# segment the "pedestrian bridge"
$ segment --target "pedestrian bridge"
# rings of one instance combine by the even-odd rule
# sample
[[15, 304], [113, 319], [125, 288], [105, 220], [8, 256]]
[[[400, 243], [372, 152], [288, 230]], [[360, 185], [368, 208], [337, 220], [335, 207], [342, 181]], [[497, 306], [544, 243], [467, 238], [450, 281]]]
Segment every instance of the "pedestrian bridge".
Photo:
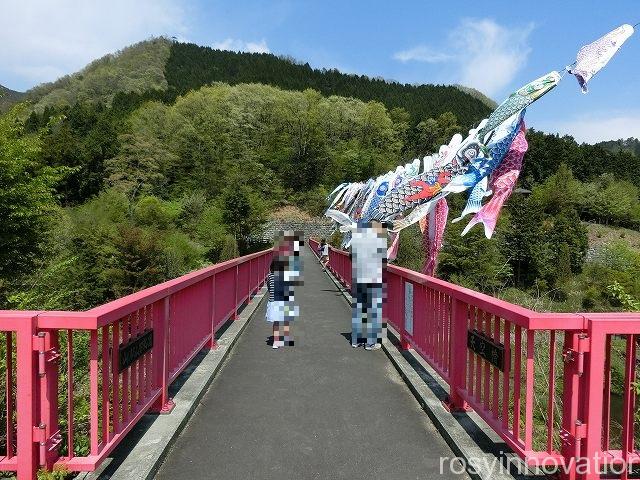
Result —
[[[302, 316], [291, 326], [296, 346], [272, 350], [267, 344], [271, 326], [262, 321], [265, 305], [260, 302], [233, 349], [163, 459], [141, 478], [173, 479], [178, 478], [345, 478], [461, 478], [498, 476], [451, 468], [445, 460], [472, 450], [467, 426], [473, 420], [525, 465], [557, 467], [562, 478], [596, 479], [601, 470], [615, 471], [640, 462], [636, 445], [636, 335], [640, 334], [640, 314], [573, 314], [539, 313], [393, 265], [386, 269], [387, 297], [383, 310], [393, 333], [380, 352], [350, 347], [350, 308], [340, 287], [350, 287], [350, 257], [340, 250], [330, 249], [329, 273], [324, 271], [313, 254], [318, 244], [311, 239], [304, 255], [304, 285], [295, 292]], [[0, 470], [17, 472], [18, 480], [33, 479], [39, 470], [96, 471], [113, 455], [128, 455], [127, 434], [142, 422], [176, 415], [170, 387], [192, 370], [204, 351], [217, 348], [217, 340], [248, 304], [257, 304], [271, 258], [271, 249], [203, 269], [84, 312], [0, 311], [0, 331], [5, 332], [0, 357], [4, 377]], [[433, 402], [443, 385], [447, 395]], [[436, 392], [431, 400], [422, 396], [425, 390]]]

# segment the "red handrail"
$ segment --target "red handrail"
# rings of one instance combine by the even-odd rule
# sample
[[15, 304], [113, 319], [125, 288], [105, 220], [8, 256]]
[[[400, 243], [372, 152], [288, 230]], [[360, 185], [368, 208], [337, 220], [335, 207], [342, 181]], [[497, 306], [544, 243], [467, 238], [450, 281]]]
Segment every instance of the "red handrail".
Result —
[[[431, 366], [449, 385], [449, 409], [472, 409], [518, 454], [531, 466], [557, 466], [562, 478], [597, 479], [603, 467], [623, 469], [640, 462], [640, 453], [634, 440], [636, 429], [636, 345], [640, 335], [640, 313], [540, 313], [431, 277], [389, 264], [385, 271], [387, 292], [383, 315], [399, 334], [401, 348], [411, 348]], [[351, 262], [346, 252], [331, 247], [328, 267], [344, 286], [351, 285]], [[475, 332], [502, 351], [502, 369], [469, 346], [470, 332]], [[612, 410], [612, 376], [617, 372], [624, 375], [622, 387], [622, 407], [618, 414]], [[310, 240], [309, 245], [317, 255], [318, 241]], [[615, 360], [623, 364], [623, 371], [614, 369]]]
[[[19, 480], [33, 479], [39, 468], [64, 467], [71, 471], [94, 471], [146, 412], [151, 411], [168, 412], [172, 406], [168, 390], [174, 380], [203, 348], [215, 348], [215, 333], [228, 319], [237, 317], [239, 307], [250, 300], [263, 283], [269, 269], [272, 253], [270, 249], [208, 267], [121, 298], [84, 312], [37, 311], [0, 311], [0, 332], [4, 332], [4, 341], [5, 379], [5, 455], [0, 457], [0, 470], [16, 471]], [[75, 457], [73, 445], [76, 438], [74, 353], [78, 341], [89, 342], [89, 454]], [[61, 418], [58, 401], [60, 386], [67, 389], [67, 410]], [[123, 347], [133, 352], [130, 365], [119, 365]], [[69, 455], [61, 457], [58, 447], [65, 438]], [[62, 375], [58, 364], [61, 359], [66, 361], [66, 371]], [[65, 337], [66, 348], [61, 355], [60, 333]], [[78, 332], [85, 332], [84, 337], [74, 338]]]

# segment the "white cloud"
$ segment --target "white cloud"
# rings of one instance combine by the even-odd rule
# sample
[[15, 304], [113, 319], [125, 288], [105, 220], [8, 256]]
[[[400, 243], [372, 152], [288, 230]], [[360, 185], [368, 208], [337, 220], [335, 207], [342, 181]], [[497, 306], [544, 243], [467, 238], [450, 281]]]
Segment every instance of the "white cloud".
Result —
[[490, 96], [500, 93], [514, 78], [518, 72], [526, 63], [530, 49], [528, 41], [533, 25], [511, 28], [498, 24], [493, 19], [464, 19], [447, 35], [444, 46], [437, 48], [426, 45], [420, 45], [410, 49], [398, 52], [393, 57], [400, 61], [419, 61], [431, 63], [446, 62], [453, 64], [455, 71], [450, 82], [473, 87]]
[[618, 113], [614, 113], [601, 112], [587, 115], [578, 116], [565, 120], [557, 122], [538, 122], [535, 128], [551, 133], [558, 133], [562, 135], [570, 135], [575, 138], [577, 142], [596, 143], [602, 141], [624, 139], [631, 137], [640, 138], [640, 112]]
[[227, 38], [219, 42], [215, 42], [211, 45], [214, 49], [234, 51], [242, 51], [250, 53], [271, 53], [265, 40], [263, 39], [259, 42], [247, 42], [237, 39]]
[[76, 71], [94, 59], [146, 38], [160, 35], [179, 36], [187, 31], [184, 21], [185, 16], [178, 0], [114, 0], [90, 2], [79, 0], [58, 0], [54, 2], [30, 0], [3, 2], [3, 24], [0, 30], [0, 70], [21, 80], [27, 87], [40, 82], [53, 80], [62, 74]]
[[397, 52], [393, 55], [393, 58], [402, 62], [414, 61], [418, 61], [430, 63], [436, 63], [449, 61], [456, 58], [452, 55], [436, 51], [427, 46], [418, 46], [410, 49]]

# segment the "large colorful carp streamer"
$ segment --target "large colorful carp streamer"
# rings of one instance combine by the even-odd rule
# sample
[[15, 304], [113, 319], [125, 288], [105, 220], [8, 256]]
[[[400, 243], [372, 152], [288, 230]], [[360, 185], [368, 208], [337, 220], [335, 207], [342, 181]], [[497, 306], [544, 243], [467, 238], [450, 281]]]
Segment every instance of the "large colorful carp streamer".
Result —
[[[329, 207], [325, 214], [336, 222], [344, 236], [343, 247], [349, 246], [352, 230], [360, 223], [376, 220], [390, 223], [391, 246], [388, 252], [388, 260], [393, 260], [398, 250], [399, 232], [418, 222], [423, 236], [425, 255], [423, 273], [434, 275], [438, 254], [441, 248], [449, 210], [446, 199], [449, 194], [469, 191], [467, 203], [460, 216], [452, 221], [458, 222], [468, 215], [474, 215], [463, 231], [463, 237], [475, 224], [483, 224], [486, 238], [492, 237], [502, 207], [513, 191], [523, 165], [524, 156], [528, 148], [524, 119], [526, 108], [557, 86], [562, 77], [556, 70], [525, 85], [513, 93], [463, 139], [462, 135], [455, 133], [448, 145], [441, 146], [438, 153], [410, 162], [374, 179], [362, 182], [340, 184], [327, 198]], [[588, 81], [608, 63], [621, 46], [634, 32], [633, 26], [625, 24], [592, 43], [581, 48], [577, 55], [577, 61], [566, 70], [575, 75], [584, 94]], [[491, 197], [486, 204], [482, 204], [485, 197]]]

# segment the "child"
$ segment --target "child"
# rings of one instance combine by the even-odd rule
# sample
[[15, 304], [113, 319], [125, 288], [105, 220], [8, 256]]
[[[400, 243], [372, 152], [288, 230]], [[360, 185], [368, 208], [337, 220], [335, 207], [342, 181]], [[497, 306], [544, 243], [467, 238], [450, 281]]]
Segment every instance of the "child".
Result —
[[322, 239], [319, 249], [320, 249], [320, 261], [322, 265], [326, 266], [329, 260], [329, 247], [325, 239]]
[[267, 277], [267, 286], [269, 294], [269, 299], [266, 312], [266, 320], [273, 324], [273, 339], [272, 348], [277, 349], [283, 346], [294, 346], [290, 336], [290, 323], [298, 314], [298, 310], [293, 301], [293, 284], [294, 282], [287, 280], [287, 268], [289, 261], [276, 255], [270, 266], [270, 272]]

